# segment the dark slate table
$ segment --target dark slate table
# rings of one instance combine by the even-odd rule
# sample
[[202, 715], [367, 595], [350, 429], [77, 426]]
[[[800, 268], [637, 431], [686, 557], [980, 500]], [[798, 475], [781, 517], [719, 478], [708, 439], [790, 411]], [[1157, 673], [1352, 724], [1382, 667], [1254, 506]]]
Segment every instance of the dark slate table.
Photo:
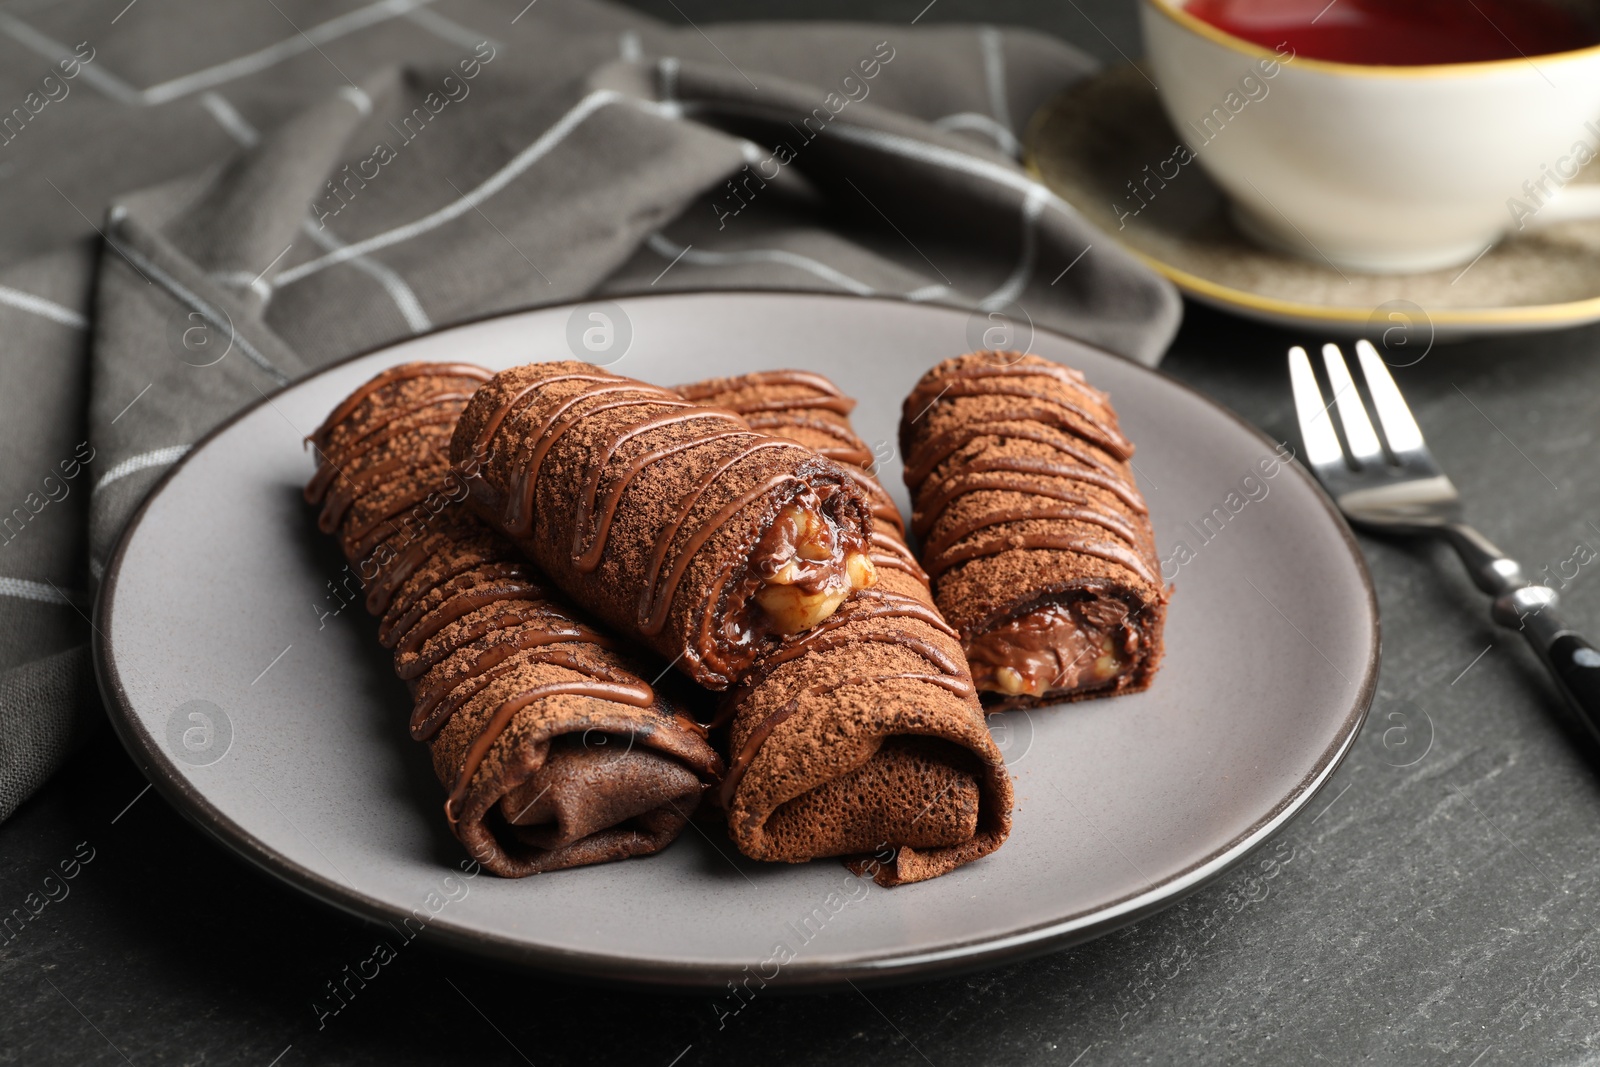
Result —
[[[79, 864], [68, 890], [0, 950], [0, 1063], [133, 1064], [657, 1064], [1015, 1064], [1404, 1062], [1472, 1067], [1600, 1060], [1600, 910], [1590, 903], [1590, 879], [1600, 873], [1600, 758], [1571, 727], [1521, 639], [1491, 627], [1484, 602], [1445, 551], [1363, 540], [1383, 608], [1384, 656], [1379, 695], [1365, 732], [1330, 786], [1274, 843], [1270, 879], [1254, 861], [1157, 916], [1073, 950], [988, 972], [913, 986], [816, 996], [763, 995], [721, 1023], [713, 995], [647, 995], [541, 981], [414, 945], [319, 1029], [312, 1002], [370, 952], [373, 932], [298, 895], [231, 858], [154, 795], [107, 729], [0, 829], [0, 911], [22, 903], [62, 861]], [[1594, 462], [1600, 395], [1600, 329], [1440, 346], [1396, 375], [1486, 533], [1530, 567], [1574, 575], [1564, 596], [1572, 619], [1600, 634], [1600, 566], [1571, 563], [1600, 549], [1600, 470]], [[1283, 360], [1287, 344], [1320, 341], [1193, 307], [1165, 368], [1279, 437], [1295, 439]], [[939, 0], [922, 21], [980, 19], [1039, 25], [1111, 60], [1139, 49], [1132, 0], [1039, 3]], [[909, 19], [926, 1], [766, 3], [762, 16]], [[752, 12], [736, 0], [649, 0], [641, 5], [666, 18], [707, 20]]]

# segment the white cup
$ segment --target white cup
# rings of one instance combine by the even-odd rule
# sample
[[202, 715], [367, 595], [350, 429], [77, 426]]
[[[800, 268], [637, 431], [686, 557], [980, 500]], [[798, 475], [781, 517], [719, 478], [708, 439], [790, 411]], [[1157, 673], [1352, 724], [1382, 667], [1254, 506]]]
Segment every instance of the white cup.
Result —
[[1230, 197], [1233, 217], [1242, 230], [1263, 244], [1341, 268], [1371, 272], [1430, 271], [1469, 261], [1507, 234], [1558, 220], [1600, 214], [1600, 188], [1585, 185], [1563, 190], [1582, 164], [1600, 155], [1600, 46], [1551, 55], [1486, 62], [1411, 66], [1369, 66], [1317, 60], [1244, 41], [1184, 11], [1186, 0], [1142, 0], [1141, 15], [1147, 55], [1165, 111], [1197, 160]]

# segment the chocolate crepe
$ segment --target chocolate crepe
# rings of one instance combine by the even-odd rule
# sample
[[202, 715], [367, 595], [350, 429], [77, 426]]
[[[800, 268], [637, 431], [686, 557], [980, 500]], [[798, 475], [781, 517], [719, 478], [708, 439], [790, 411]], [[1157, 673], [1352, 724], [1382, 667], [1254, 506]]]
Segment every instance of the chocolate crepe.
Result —
[[477, 392], [464, 411], [451, 444], [452, 459], [463, 473], [470, 467], [471, 506], [511, 539], [570, 596], [620, 633], [642, 641], [707, 688], [724, 689], [744, 677], [763, 651], [827, 618], [854, 589], [869, 587], [876, 579], [868, 548], [872, 522], [863, 492], [844, 470], [800, 445], [753, 431], [738, 414], [694, 405], [674, 393], [576, 361], [529, 364], [497, 375]]
[[495, 874], [512, 877], [654, 853], [673, 841], [722, 767], [701, 728], [642, 679], [638, 667], [557, 598], [537, 571], [465, 507], [466, 485], [448, 463], [448, 443], [462, 407], [491, 373], [468, 364], [416, 364], [392, 368], [369, 381], [336, 408], [310, 439], [321, 455], [320, 467], [304, 492], [308, 502], [323, 504], [318, 526], [338, 539], [364, 583], [366, 608], [381, 618], [380, 641], [395, 652], [395, 669], [415, 697], [410, 733], [429, 746], [436, 774], [450, 792], [444, 809], [451, 829], [475, 859]]
[[794, 862], [840, 854], [887, 886], [935, 877], [996, 850], [1009, 834], [1012, 787], [982, 713], [957, 637], [935, 609], [923, 574], [906, 546], [898, 509], [870, 471], [873, 456], [847, 419], [855, 403], [826, 378], [806, 371], [771, 371], [680, 387], [682, 396], [738, 412], [757, 428], [802, 442], [843, 464], [868, 496], [874, 520], [872, 548], [878, 585], [857, 593], [816, 631], [792, 639], [759, 659], [756, 673], [727, 697], [718, 719], [729, 722], [732, 763], [721, 792], [732, 836], [743, 853], [761, 859]]
[[1080, 372], [1035, 356], [1012, 352], [979, 352], [944, 361], [924, 375], [905, 402], [900, 432], [906, 482], [914, 497], [913, 527], [939, 608], [959, 633], [977, 682], [992, 707], [1012, 707], [1139, 691], [1149, 686], [1160, 659], [1167, 597], [1148, 514], [1129, 463], [1133, 451], [1105, 394], [1089, 386]]
[[742, 416], [751, 427], [776, 436], [797, 441], [841, 465], [866, 495], [872, 516], [871, 557], [880, 572], [886, 567], [912, 576], [926, 591], [927, 576], [907, 545], [904, 523], [897, 506], [873, 473], [876, 458], [867, 444], [857, 435], [848, 417], [857, 404], [825, 376], [809, 371], [777, 370], [709, 380], [678, 387], [675, 391], [693, 402], [730, 410]]

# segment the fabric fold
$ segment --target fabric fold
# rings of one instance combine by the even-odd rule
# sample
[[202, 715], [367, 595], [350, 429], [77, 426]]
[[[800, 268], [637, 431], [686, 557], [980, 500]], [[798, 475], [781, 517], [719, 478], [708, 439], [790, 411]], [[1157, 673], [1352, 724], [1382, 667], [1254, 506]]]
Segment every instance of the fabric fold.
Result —
[[[1176, 328], [1178, 304], [1172, 288], [1031, 185], [1012, 152], [1032, 111], [1094, 68], [1084, 53], [1037, 33], [982, 27], [804, 23], [674, 27], [596, 0], [534, 5], [511, 22], [470, 5], [408, 18], [394, 5], [370, 5], [354, 20], [313, 0], [280, 0], [274, 18], [225, 21], [194, 0], [140, 12], [139, 40], [163, 43], [155, 65], [85, 8], [7, 10], [0, 31], [15, 61], [0, 69], [0, 94], [23, 102], [50, 72], [54, 96], [0, 134], [0, 180], [13, 210], [0, 220], [0, 359], [12, 374], [0, 403], [0, 435], [19, 470], [44, 471], [68, 457], [29, 415], [76, 427], [96, 453], [90, 472], [118, 475], [84, 494], [88, 546], [65, 564], [12, 551], [0, 574], [24, 591], [52, 583], [87, 601], [129, 517], [162, 474], [226, 417], [310, 369], [426, 331], [513, 309], [627, 293], [753, 288], [894, 296], [973, 309], [1012, 298], [1032, 320], [1153, 363]], [[56, 654], [59, 642], [33, 640], [40, 600], [1, 594], [0, 671]], [[791, 130], [819, 108], [831, 118], [803, 150]], [[898, 148], [932, 147], [948, 167], [885, 149], [887, 133]], [[984, 220], [974, 239], [940, 239], [960, 219]], [[751, 124], [745, 111], [772, 101], [783, 111]], [[25, 786], [1, 760], [0, 782], [24, 796]], [[69, 686], [51, 691], [50, 708], [78, 699]], [[769, 164], [786, 139], [799, 158]], [[70, 76], [57, 63], [85, 44]], [[52, 717], [54, 738], [68, 735], [67, 717]], [[73, 279], [59, 279], [61, 257], [73, 259]], [[559, 355], [598, 359], [581, 345]], [[12, 508], [33, 487], [17, 483]]]

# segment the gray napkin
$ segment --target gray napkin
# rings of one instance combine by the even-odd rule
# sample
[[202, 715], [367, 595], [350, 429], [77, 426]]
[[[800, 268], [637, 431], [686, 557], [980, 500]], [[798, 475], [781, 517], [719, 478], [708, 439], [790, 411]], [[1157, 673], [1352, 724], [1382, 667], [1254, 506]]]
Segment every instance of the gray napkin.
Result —
[[159, 477], [214, 425], [289, 381], [347, 355], [467, 319], [590, 295], [716, 288], [806, 290], [896, 297], [1027, 317], [1147, 363], [1157, 361], [1179, 322], [1175, 292], [1028, 177], [1017, 160], [1022, 125], [1044, 101], [1092, 69], [1085, 55], [1041, 35], [983, 27], [775, 24], [670, 27], [590, 0], [380, 0], [376, 3], [282, 0], [249, 9], [194, 0], [139, 0], [108, 20], [106, 4], [23, 2], [0, 11], [0, 426], [0, 819], [38, 788], [100, 714], [88, 644], [93, 597], [125, 523]]

